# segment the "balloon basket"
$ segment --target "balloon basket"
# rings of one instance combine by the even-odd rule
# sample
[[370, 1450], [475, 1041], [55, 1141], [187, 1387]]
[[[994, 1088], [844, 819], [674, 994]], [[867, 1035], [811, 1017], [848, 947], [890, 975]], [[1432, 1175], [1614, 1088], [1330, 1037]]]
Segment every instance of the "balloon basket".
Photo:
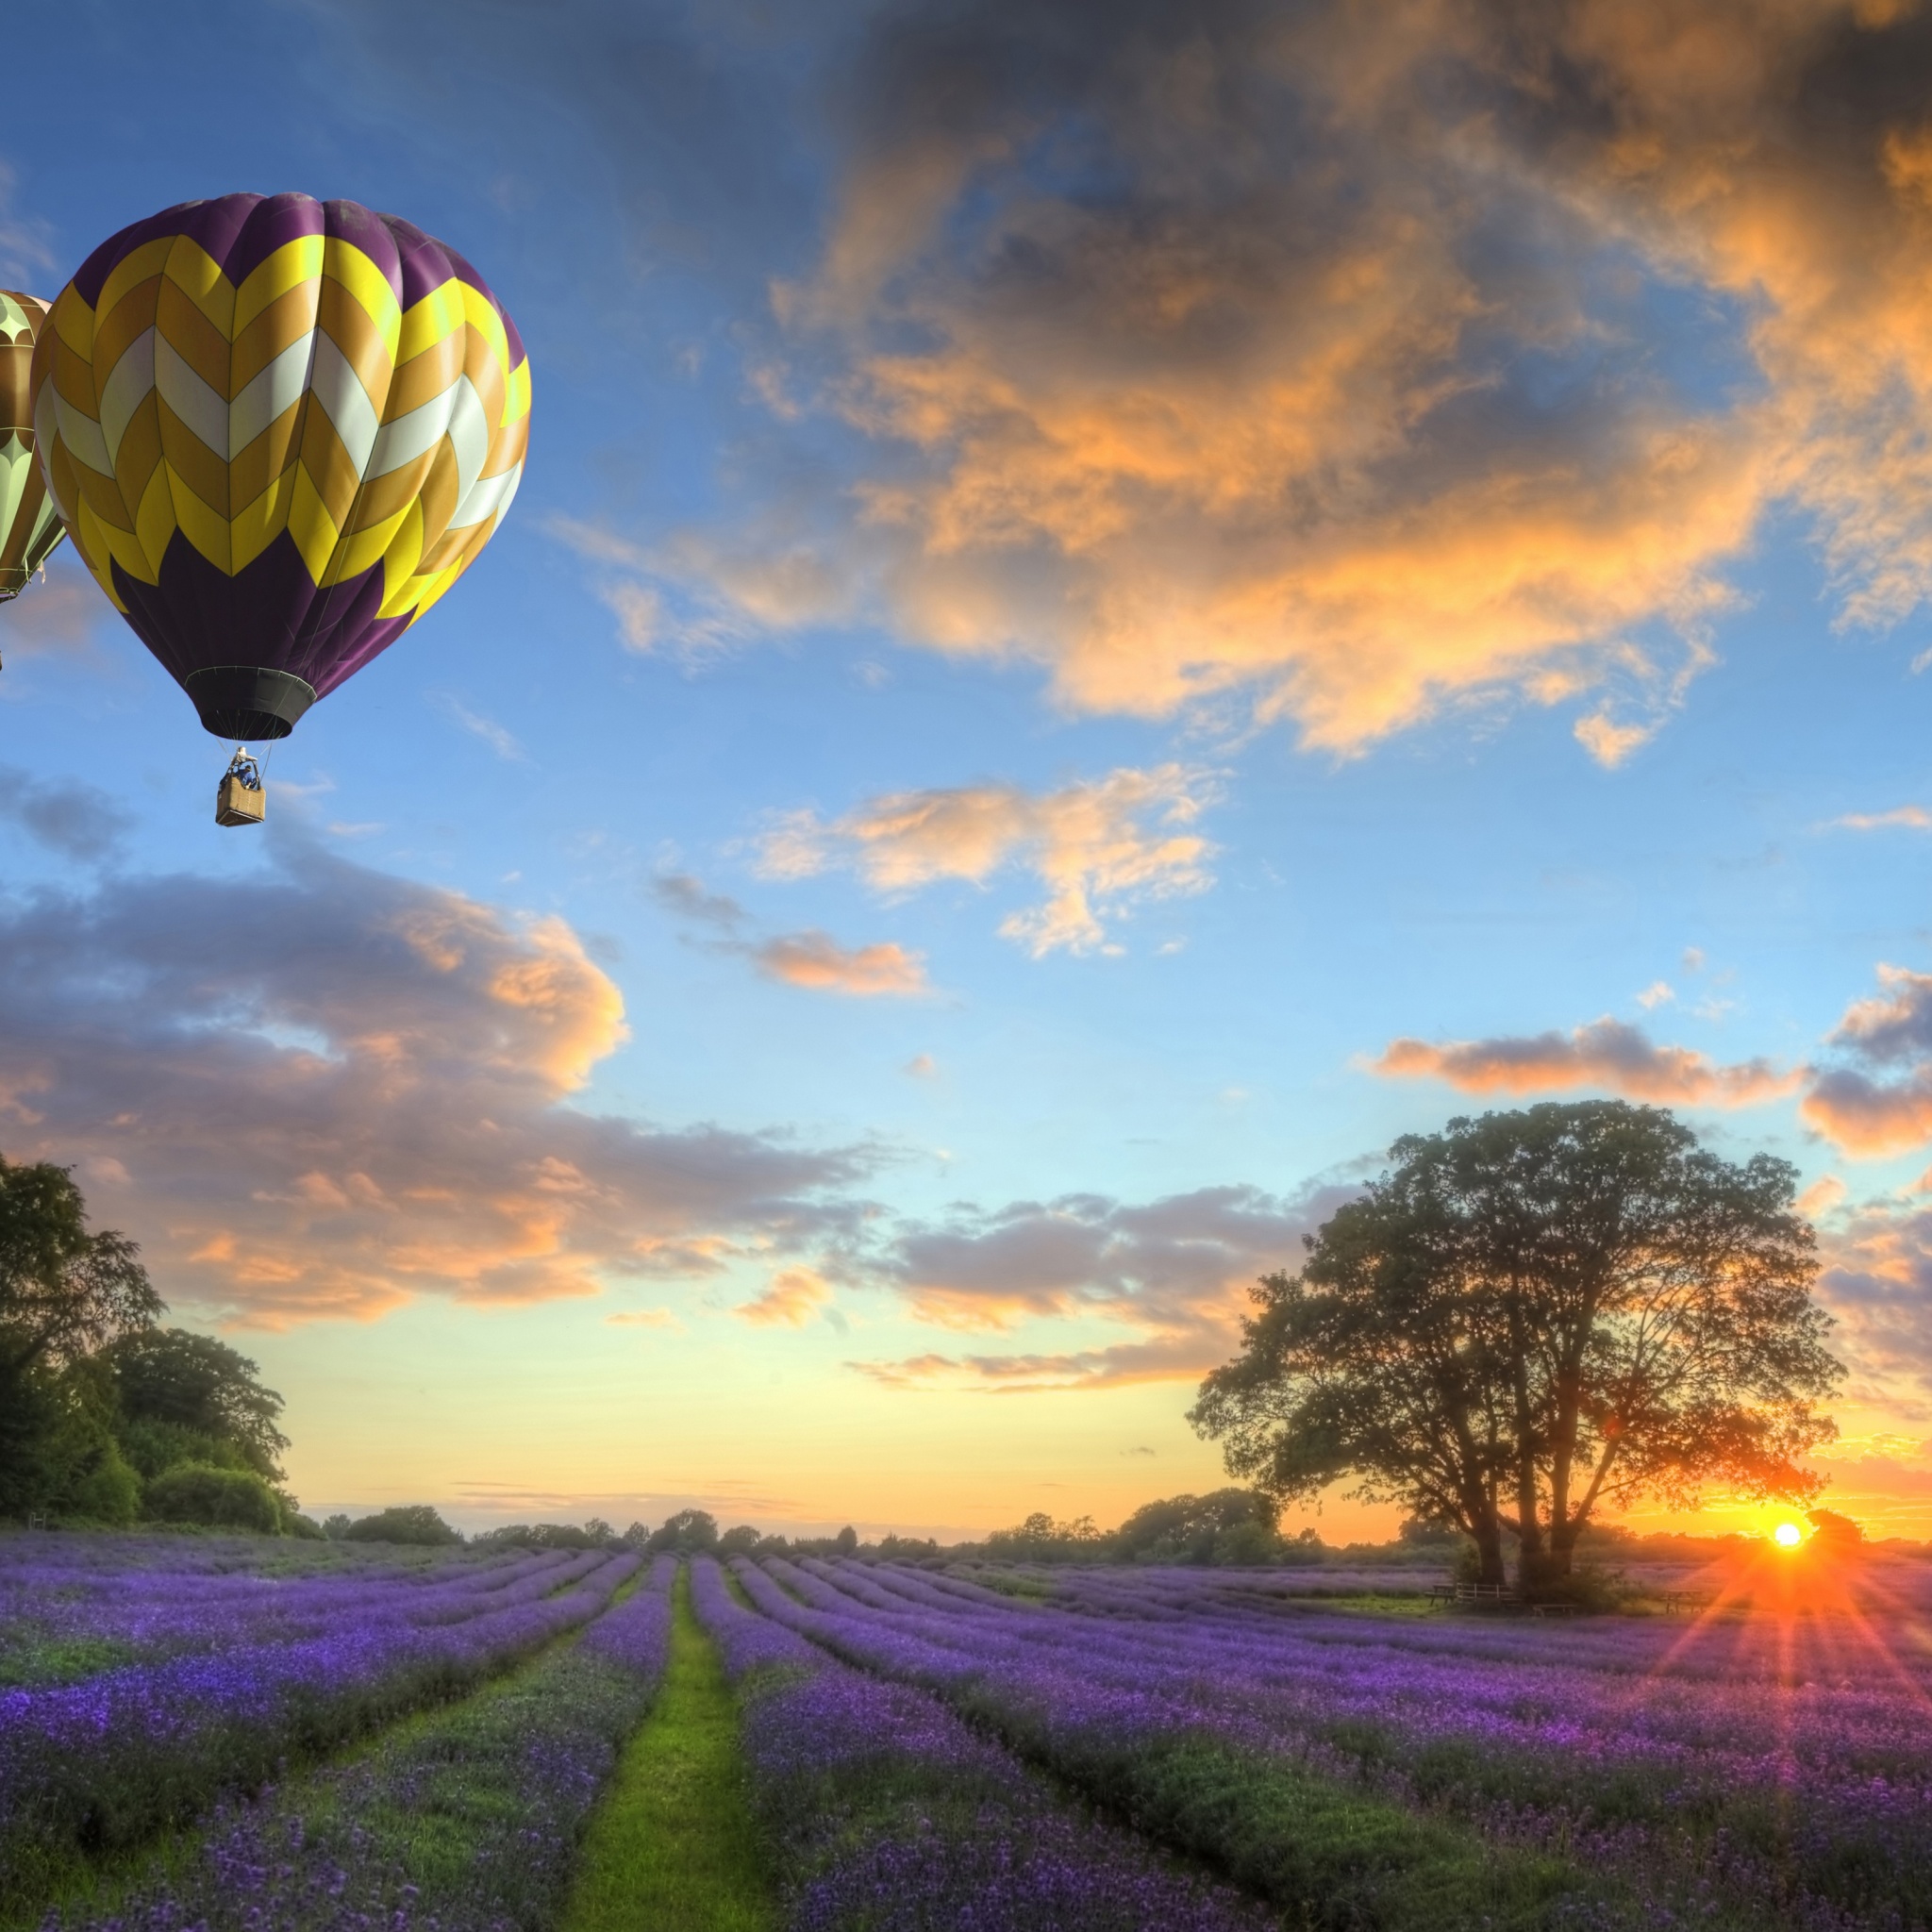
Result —
[[266, 790], [256, 761], [239, 750], [218, 787], [215, 819], [218, 825], [228, 826], [261, 824], [265, 818]]

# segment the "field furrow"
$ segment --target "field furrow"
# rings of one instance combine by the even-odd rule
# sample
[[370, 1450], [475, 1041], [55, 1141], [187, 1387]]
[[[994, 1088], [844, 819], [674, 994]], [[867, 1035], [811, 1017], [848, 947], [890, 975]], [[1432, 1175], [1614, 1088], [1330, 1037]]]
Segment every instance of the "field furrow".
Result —
[[1272, 1920], [1236, 1893], [1166, 1859], [1133, 1834], [1097, 1821], [924, 1692], [846, 1666], [784, 1625], [733, 1600], [719, 1566], [701, 1557], [694, 1566], [693, 1599], [743, 1697], [743, 1738], [756, 1812], [782, 1881], [788, 1932], [940, 1932], [966, 1926], [976, 1932], [1262, 1932]]
[[635, 1555], [599, 1556], [491, 1567], [422, 1593], [392, 1582], [409, 1600], [368, 1614], [351, 1610], [329, 1633], [285, 1641], [280, 1627], [266, 1641], [109, 1670], [75, 1686], [0, 1693], [0, 1916], [15, 1917], [92, 1858], [125, 1853], [162, 1830], [189, 1823], [224, 1798], [252, 1791], [297, 1765], [420, 1708], [461, 1695], [594, 1617], [639, 1565]]
[[579, 1639], [455, 1706], [402, 1726], [347, 1762], [315, 1772], [219, 1815], [189, 1856], [160, 1857], [136, 1884], [69, 1901], [42, 1921], [41, 1932], [531, 1932], [556, 1925], [577, 1869], [588, 1819], [660, 1685], [669, 1641], [673, 1558], [659, 1558], [645, 1585], [596, 1616]]
[[[1138, 1618], [1123, 1591], [1106, 1617], [1017, 1602], [963, 1581], [880, 1566], [772, 1563], [743, 1575], [760, 1607], [854, 1663], [928, 1689], [1108, 1805], [1324, 1924], [1539, 1923], [1587, 1907], [1593, 1923], [1664, 1923], [1674, 1916], [1740, 1925], [1924, 1924], [1927, 1916], [1925, 1735], [1897, 1684], [1790, 1685], [1760, 1675], [1760, 1694], [1744, 1701], [1711, 1670], [1695, 1625], [1579, 1630], [1337, 1617], [1174, 1617], [1171, 1601]], [[1743, 1625], [1704, 1633], [1738, 1672], [1748, 1672], [1759, 1639]], [[1817, 1632], [1787, 1652], [1826, 1654]]]

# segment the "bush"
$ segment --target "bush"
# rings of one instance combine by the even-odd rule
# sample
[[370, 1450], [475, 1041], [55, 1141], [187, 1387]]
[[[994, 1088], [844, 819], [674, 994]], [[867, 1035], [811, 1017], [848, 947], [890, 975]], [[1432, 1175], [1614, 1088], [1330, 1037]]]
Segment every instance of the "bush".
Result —
[[674, 1514], [650, 1537], [646, 1547], [653, 1554], [666, 1552], [685, 1555], [713, 1550], [719, 1538], [716, 1522], [709, 1512], [699, 1509], [688, 1509]]
[[726, 1530], [718, 1540], [717, 1552], [722, 1557], [736, 1555], [750, 1555], [760, 1546], [762, 1540], [760, 1532], [751, 1525], [739, 1525]]
[[324, 1528], [311, 1517], [298, 1510], [285, 1510], [283, 1520], [284, 1533], [298, 1540], [327, 1540]]
[[1200, 1496], [1186, 1494], [1147, 1504], [1127, 1519], [1112, 1540], [1121, 1556], [1131, 1561], [1160, 1564], [1251, 1564], [1270, 1561], [1279, 1550], [1276, 1506], [1267, 1497], [1246, 1489], [1227, 1488]]
[[101, 1445], [91, 1468], [70, 1478], [63, 1500], [66, 1508], [80, 1519], [122, 1528], [135, 1524], [141, 1512], [142, 1482], [111, 1441]]
[[604, 1547], [603, 1539], [589, 1529], [567, 1524], [545, 1524], [537, 1525], [512, 1524], [475, 1534], [471, 1539], [473, 1545], [523, 1547], [532, 1549], [561, 1549], [583, 1550]]
[[453, 1545], [462, 1543], [462, 1534], [444, 1522], [431, 1506], [398, 1506], [355, 1521], [341, 1532], [344, 1540], [422, 1545]]
[[200, 1464], [180, 1464], [166, 1470], [146, 1486], [145, 1500], [147, 1513], [158, 1520], [274, 1534], [281, 1532], [283, 1511], [269, 1483], [253, 1473]]

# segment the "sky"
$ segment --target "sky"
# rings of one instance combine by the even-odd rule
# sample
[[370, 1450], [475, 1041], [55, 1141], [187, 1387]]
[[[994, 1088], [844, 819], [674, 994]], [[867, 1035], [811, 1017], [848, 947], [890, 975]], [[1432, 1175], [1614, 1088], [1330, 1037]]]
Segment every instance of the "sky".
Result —
[[[265, 828], [216, 828], [209, 795], [226, 756], [65, 547], [0, 627], [0, 1152], [73, 1163], [97, 1219], [136, 1238], [177, 1320], [235, 1341], [286, 1397], [291, 1487], [317, 1512], [428, 1499], [463, 1523], [708, 1509], [771, 1530], [972, 1535], [1036, 1510], [1114, 1523], [1143, 1500], [1226, 1480], [1184, 1417], [1201, 1374], [1236, 1352], [1247, 1290], [1381, 1166], [1391, 1141], [1482, 1108], [1597, 1093], [1672, 1107], [1730, 1158], [1768, 1150], [1799, 1167], [1847, 1378], [1827, 1499], [1878, 1534], [1932, 1534], [1932, 12], [1900, 0], [1096, 4], [272, 0], [141, 8], [77, 0], [42, 15], [0, 138], [0, 283], [50, 297], [101, 240], [177, 200], [287, 188], [400, 213], [467, 256], [517, 321], [533, 369], [531, 451], [514, 510], [456, 590], [275, 750]], [[1391, 1531], [1399, 1512], [1328, 1499], [1308, 1520], [1332, 1540]], [[1713, 1496], [1702, 1525], [1754, 1524], [1761, 1513]]]

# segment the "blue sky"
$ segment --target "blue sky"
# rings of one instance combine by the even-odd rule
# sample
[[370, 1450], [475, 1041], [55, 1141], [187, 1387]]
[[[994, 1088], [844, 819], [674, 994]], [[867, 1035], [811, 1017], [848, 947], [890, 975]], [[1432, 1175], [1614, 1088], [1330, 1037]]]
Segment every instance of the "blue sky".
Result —
[[432, 1498], [459, 1512], [656, 1513], [691, 1500], [759, 1522], [966, 1531], [1041, 1508], [1115, 1520], [1141, 1499], [1218, 1480], [1180, 1417], [1201, 1372], [1231, 1352], [1243, 1283], [1278, 1264], [1393, 1139], [1479, 1106], [1595, 1091], [1679, 1105], [1724, 1152], [1786, 1155], [1814, 1193], [1852, 1385], [1837, 1488], [1875, 1523], [1932, 1528], [1924, 1172], [1932, 1154], [1932, 949], [1926, 928], [1929, 502], [1923, 280], [1932, 154], [1907, 79], [1932, 59], [1923, 26], [1821, 4], [1803, 17], [1579, 4], [1507, 32], [1483, 11], [1418, 9], [1372, 38], [1341, 9], [707, 6], [69, 8], [36, 29], [41, 75], [0, 135], [0, 279], [46, 296], [114, 229], [182, 198], [291, 188], [402, 213], [471, 258], [519, 323], [534, 369], [531, 458], [512, 516], [457, 591], [276, 749], [265, 834], [209, 823], [222, 752], [68, 553], [0, 622], [0, 1082], [8, 1155], [75, 1160], [100, 1216], [139, 1237], [183, 1318], [239, 1329], [290, 1405], [294, 1486], [317, 1507]]

